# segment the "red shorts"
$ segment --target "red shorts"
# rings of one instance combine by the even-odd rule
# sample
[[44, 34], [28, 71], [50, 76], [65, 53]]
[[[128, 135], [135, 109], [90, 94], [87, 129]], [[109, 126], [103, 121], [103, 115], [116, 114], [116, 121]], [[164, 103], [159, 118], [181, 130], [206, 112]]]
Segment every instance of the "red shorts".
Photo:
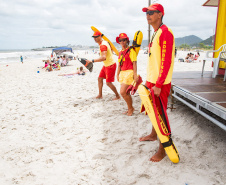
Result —
[[114, 82], [115, 75], [116, 69], [116, 63], [115, 63], [111, 65], [106, 67], [104, 65], [102, 68], [99, 75], [99, 78], [103, 78], [106, 79], [106, 82]]
[[[170, 95], [171, 85], [171, 83], [164, 85], [162, 85], [161, 90], [160, 96], [162, 101], [162, 103], [164, 107], [164, 108], [166, 112], [168, 100], [168, 96]], [[159, 98], [155, 96], [155, 100], [157, 108], [160, 114], [161, 116], [162, 114], [162, 112], [160, 103]], [[156, 85], [150, 82], [146, 81], [146, 86], [150, 89], [154, 86]]]

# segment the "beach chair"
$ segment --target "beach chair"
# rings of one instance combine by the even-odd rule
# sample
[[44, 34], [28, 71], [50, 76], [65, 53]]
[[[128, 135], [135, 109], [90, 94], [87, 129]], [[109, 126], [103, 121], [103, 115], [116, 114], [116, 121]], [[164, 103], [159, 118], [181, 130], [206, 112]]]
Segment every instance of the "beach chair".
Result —
[[[214, 64], [213, 69], [212, 78], [215, 78], [217, 76], [219, 68], [219, 62], [222, 61], [226, 62], [226, 44], [222, 45], [218, 50], [207, 51], [206, 56], [203, 60], [202, 75], [203, 76], [204, 69], [205, 63], [205, 62], [209, 60], [209, 61], [213, 61], [213, 66]], [[209, 57], [209, 53], [213, 53], [217, 52], [220, 51], [219, 55], [217, 56], [219, 57], [213, 58], [214, 57]], [[226, 72], [224, 76], [224, 82], [226, 79]]]

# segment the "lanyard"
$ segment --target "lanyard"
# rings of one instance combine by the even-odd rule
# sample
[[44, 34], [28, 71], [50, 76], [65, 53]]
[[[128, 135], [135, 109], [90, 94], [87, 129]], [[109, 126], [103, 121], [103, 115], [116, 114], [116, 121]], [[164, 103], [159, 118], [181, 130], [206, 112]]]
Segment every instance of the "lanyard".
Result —
[[122, 56], [120, 62], [120, 66], [124, 65], [123, 64], [123, 60], [125, 56], [132, 48], [133, 47], [130, 47], [126, 49], [128, 50], [126, 51], [124, 55], [122, 51]]
[[151, 54], [150, 52], [150, 48], [154, 38], [156, 35], [159, 29], [163, 24], [163, 22], [159, 27], [153, 34], [151, 40], [151, 42], [149, 44], [149, 58]]

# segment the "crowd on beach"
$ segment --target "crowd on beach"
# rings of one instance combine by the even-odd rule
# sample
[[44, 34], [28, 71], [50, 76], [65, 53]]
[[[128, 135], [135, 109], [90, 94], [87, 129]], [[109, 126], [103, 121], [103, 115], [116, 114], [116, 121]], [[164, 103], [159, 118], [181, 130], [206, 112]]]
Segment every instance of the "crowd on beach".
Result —
[[[188, 52], [186, 56], [184, 57], [180, 57], [178, 58], [178, 62], [180, 62], [193, 63], [198, 61], [201, 62], [200, 58], [199, 60], [200, 54], [198, 50], [196, 54], [195, 54], [191, 52]], [[175, 56], [176, 58], [176, 53]]]
[[60, 70], [61, 68], [62, 67], [67, 66], [70, 60], [71, 59], [65, 56], [66, 55], [62, 56], [57, 56], [56, 60], [51, 54], [51, 58], [46, 59], [48, 60], [43, 60], [43, 62], [45, 62], [43, 69], [46, 69], [46, 71], [50, 71], [48, 72], [55, 70]]
[[186, 57], [185, 58], [185, 62], [190, 63], [198, 60], [198, 59], [200, 55], [198, 51], [197, 54], [194, 55], [193, 53], [188, 53]]
[[[64, 56], [66, 55], [61, 56], [57, 56], [55, 60], [51, 54], [51, 58], [46, 59], [48, 60], [43, 60], [44, 63], [45, 61], [44, 67], [41, 68], [44, 69], [49, 72], [53, 71], [54, 70], [61, 70], [61, 67], [63, 67], [67, 66], [70, 60], [75, 59], [77, 58], [75, 56], [74, 58], [68, 57]], [[85, 75], [87, 71], [87, 70], [84, 69], [82, 65], [81, 67], [77, 68], [77, 71], [74, 73], [64, 74], [60, 74], [57, 76], [71, 76], [76, 74], [79, 75]]]

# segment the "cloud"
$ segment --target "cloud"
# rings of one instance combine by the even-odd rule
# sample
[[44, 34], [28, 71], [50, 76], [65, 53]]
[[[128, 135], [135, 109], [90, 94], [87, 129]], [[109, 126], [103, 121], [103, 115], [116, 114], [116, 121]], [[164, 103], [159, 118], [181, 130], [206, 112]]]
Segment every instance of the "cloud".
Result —
[[[148, 5], [148, 1], [126, 0], [47, 0], [6, 0], [0, 0], [0, 22], [1, 26], [0, 39], [2, 43], [0, 49], [5, 49], [9, 48], [13, 49], [17, 46], [29, 48], [56, 45], [78, 44], [87, 45], [96, 45], [91, 36], [92, 34], [91, 26], [95, 26], [103, 32], [110, 40], [114, 41], [116, 36], [122, 32], [126, 32], [131, 39], [134, 33], [138, 30], [142, 31], [146, 40], [148, 27], [145, 14], [141, 9]], [[172, 0], [168, 1], [164, 0], [158, 0], [163, 5], [165, 9], [164, 23], [173, 30], [175, 37], [181, 37], [193, 34], [198, 36], [204, 39], [212, 35], [215, 27], [216, 15], [217, 8], [208, 8], [201, 6], [204, 2], [203, 0]]]
[[203, 7], [202, 5], [206, 1], [200, 0], [181, 1], [175, 0], [171, 0], [170, 3], [166, 1], [161, 4], [165, 4], [166, 10], [166, 14], [164, 19], [167, 23], [173, 30], [176, 37], [181, 36], [179, 37], [190, 35], [196, 35], [203, 39], [205, 39], [209, 37], [209, 36], [213, 34], [213, 29], [215, 28], [216, 22], [217, 12], [217, 8], [213, 7]]

